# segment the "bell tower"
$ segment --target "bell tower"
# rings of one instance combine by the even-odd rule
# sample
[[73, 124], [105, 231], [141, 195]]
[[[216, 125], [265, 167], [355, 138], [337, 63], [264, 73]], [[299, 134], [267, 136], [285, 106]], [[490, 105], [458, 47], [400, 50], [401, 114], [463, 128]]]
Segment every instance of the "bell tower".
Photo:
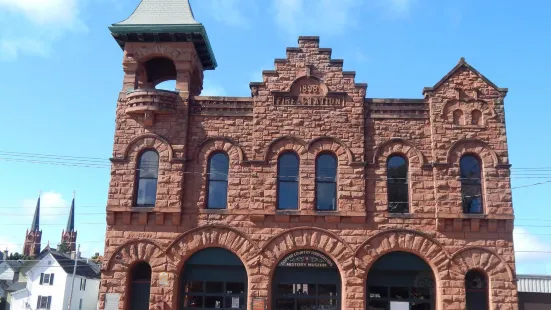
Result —
[[75, 198], [73, 197], [66, 229], [62, 231], [61, 243], [65, 243], [70, 251], [75, 251], [76, 249], [76, 244], [77, 232], [75, 229], [74, 221], [75, 205]]
[[23, 255], [31, 257], [40, 254], [41, 240], [42, 232], [39, 227], [40, 213], [40, 197], [39, 195], [37, 202], [32, 224], [30, 230], [28, 228], [27, 230], [24, 244]]
[[[126, 19], [109, 27], [112, 35], [124, 53], [122, 62], [124, 74], [122, 89], [117, 103], [116, 124], [112, 162], [114, 172], [111, 177], [107, 214], [108, 223], [116, 218], [127, 224], [133, 213], [138, 207], [142, 213], [140, 223], [149, 221], [149, 214], [154, 213], [156, 223], [161, 224], [166, 220], [175, 224], [179, 223], [182, 205], [185, 163], [190, 99], [201, 94], [203, 83], [203, 70], [214, 70], [217, 64], [204, 26], [195, 19], [188, 0], [142, 0], [134, 12]], [[135, 168], [143, 153], [149, 149], [157, 153], [159, 166], [155, 169], [160, 177], [156, 187], [147, 189], [148, 201], [146, 207], [140, 200], [143, 193], [139, 187], [139, 181], [131, 182], [139, 178], [139, 169]], [[166, 81], [175, 81], [175, 90], [156, 89], [157, 85]], [[144, 169], [153, 167], [145, 164]]]

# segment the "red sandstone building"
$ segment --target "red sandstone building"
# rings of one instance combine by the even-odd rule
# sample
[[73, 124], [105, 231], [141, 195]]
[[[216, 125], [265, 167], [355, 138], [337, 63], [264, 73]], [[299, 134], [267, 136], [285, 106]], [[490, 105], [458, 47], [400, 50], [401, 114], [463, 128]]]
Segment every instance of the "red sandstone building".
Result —
[[[504, 109], [506, 90], [495, 85], [463, 60], [433, 86], [423, 89], [423, 99], [366, 98], [367, 84], [355, 82], [355, 72], [343, 71], [343, 60], [331, 58], [331, 49], [319, 47], [319, 37], [299, 37], [297, 47], [287, 48], [285, 58], [275, 60], [275, 70], [263, 71], [263, 81], [250, 83], [251, 97], [200, 97], [204, 71], [216, 68], [216, 61], [203, 25], [195, 21], [187, 0], [143, 0], [133, 15], [109, 28], [124, 52], [123, 61], [124, 79], [116, 110], [116, 124], [107, 215], [107, 236], [101, 286], [101, 309], [266, 309], [279, 310], [312, 309], [471, 310], [488, 309], [513, 310], [518, 308], [512, 232], [513, 214]], [[176, 80], [176, 91], [156, 90], [155, 85], [166, 80]]]

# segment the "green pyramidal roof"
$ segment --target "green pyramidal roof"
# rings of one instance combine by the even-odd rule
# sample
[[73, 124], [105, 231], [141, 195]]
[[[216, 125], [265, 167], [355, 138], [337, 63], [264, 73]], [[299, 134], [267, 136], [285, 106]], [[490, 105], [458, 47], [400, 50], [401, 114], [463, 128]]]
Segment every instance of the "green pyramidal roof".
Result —
[[109, 29], [119, 45], [123, 48], [126, 42], [193, 42], [199, 57], [205, 70], [213, 69], [217, 66], [215, 58], [204, 26], [195, 20], [191, 7], [188, 0], [142, 0], [134, 12], [126, 19], [118, 23], [113, 24]]

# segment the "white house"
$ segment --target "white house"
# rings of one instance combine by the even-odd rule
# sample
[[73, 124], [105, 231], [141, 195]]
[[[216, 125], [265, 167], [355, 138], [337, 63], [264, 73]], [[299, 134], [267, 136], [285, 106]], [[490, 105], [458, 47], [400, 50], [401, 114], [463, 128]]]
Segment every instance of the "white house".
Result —
[[87, 262], [86, 259], [78, 259], [76, 271], [73, 282], [73, 272], [75, 261], [69, 256], [50, 249], [46, 249], [38, 257], [39, 261], [26, 273], [28, 279], [25, 286], [11, 293], [10, 310], [28, 310], [43, 309], [62, 310], [69, 309], [68, 306], [72, 288], [72, 294], [70, 310], [96, 310], [98, 306], [99, 289], [100, 281], [100, 273], [99, 266], [91, 261]]

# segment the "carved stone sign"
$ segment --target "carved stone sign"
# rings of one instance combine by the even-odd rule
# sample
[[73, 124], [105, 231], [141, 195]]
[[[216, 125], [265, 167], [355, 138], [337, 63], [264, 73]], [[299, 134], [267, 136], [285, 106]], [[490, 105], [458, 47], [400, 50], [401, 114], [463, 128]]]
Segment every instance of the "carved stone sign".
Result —
[[336, 92], [329, 92], [326, 86], [319, 80], [311, 78], [302, 78], [294, 82], [289, 92], [278, 92], [272, 91], [274, 98], [274, 106], [317, 107], [338, 107], [343, 106], [346, 97], [346, 93]]
[[279, 264], [278, 266], [283, 267], [300, 267], [323, 268], [334, 268], [335, 266], [332, 260], [326, 256], [321, 253], [315, 251], [307, 250], [302, 250], [300, 251], [294, 252], [285, 257]]
[[252, 310], [265, 310], [266, 308], [266, 299], [264, 298], [253, 298], [252, 301]]
[[164, 272], [161, 272], [159, 276], [159, 285], [162, 286], [168, 286], [168, 273]]

